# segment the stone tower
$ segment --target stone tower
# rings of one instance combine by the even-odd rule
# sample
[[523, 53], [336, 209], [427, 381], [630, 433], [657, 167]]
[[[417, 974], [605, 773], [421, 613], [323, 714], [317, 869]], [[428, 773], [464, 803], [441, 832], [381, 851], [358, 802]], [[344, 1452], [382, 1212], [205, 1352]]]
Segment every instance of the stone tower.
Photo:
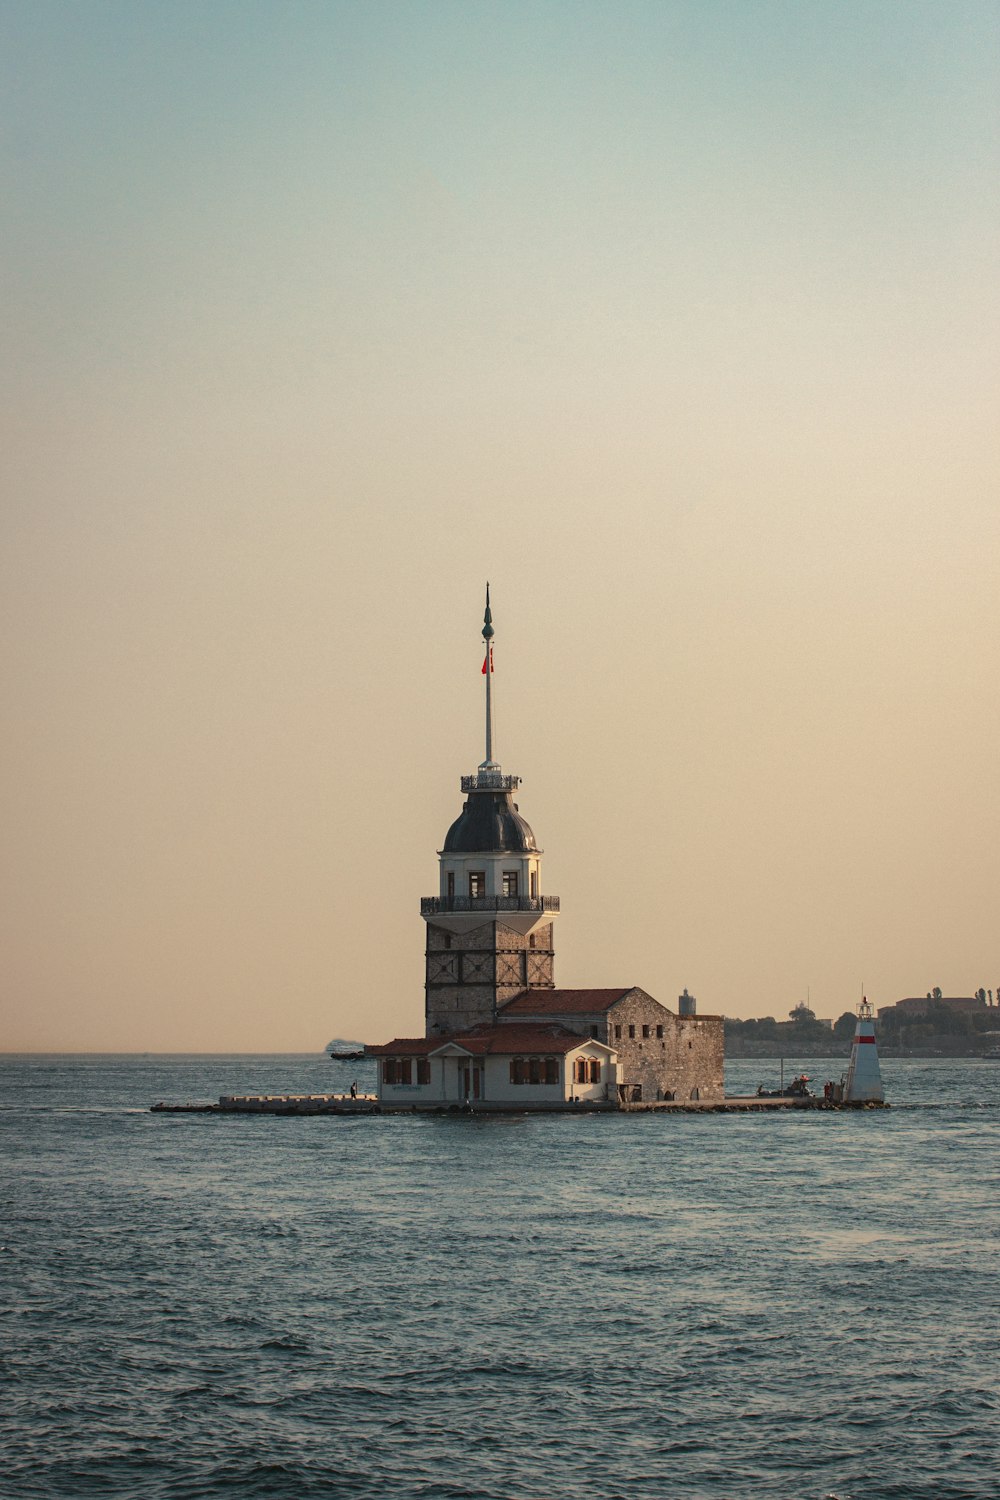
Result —
[[421, 899], [421, 914], [427, 925], [425, 996], [426, 1036], [455, 1033], [482, 1022], [493, 1023], [498, 1007], [526, 988], [551, 989], [554, 985], [553, 921], [559, 910], [559, 899], [541, 894], [541, 854], [532, 831], [512, 798], [521, 778], [505, 774], [494, 757], [492, 691], [494, 636], [488, 588], [482, 634], [485, 642], [486, 756], [475, 774], [460, 778], [466, 800], [461, 813], [449, 829], [439, 855], [440, 871], [439, 895]]

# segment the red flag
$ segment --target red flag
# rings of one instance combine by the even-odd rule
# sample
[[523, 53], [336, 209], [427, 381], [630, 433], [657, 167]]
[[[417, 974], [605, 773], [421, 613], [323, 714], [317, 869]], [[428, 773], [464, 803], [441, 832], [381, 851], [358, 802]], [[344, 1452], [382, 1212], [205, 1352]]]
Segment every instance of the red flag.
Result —
[[481, 671], [484, 676], [488, 670], [491, 674], [494, 669], [493, 664], [492, 647], [488, 647], [487, 651]]

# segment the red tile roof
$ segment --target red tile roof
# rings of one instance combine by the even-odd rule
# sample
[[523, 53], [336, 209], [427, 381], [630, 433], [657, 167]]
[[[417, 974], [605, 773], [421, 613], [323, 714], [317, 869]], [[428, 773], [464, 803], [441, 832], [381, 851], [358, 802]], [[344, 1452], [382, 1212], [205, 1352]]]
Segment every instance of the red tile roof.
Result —
[[518, 1053], [568, 1053], [592, 1040], [557, 1025], [540, 1023], [533, 1024], [486, 1026], [478, 1027], [461, 1036], [448, 1039], [478, 1055], [506, 1055]]
[[480, 1025], [463, 1033], [416, 1039], [396, 1039], [385, 1044], [366, 1047], [366, 1056], [427, 1056], [450, 1044], [457, 1045], [475, 1056], [529, 1054], [564, 1055], [594, 1040], [554, 1024], [541, 1023], [533, 1024]]
[[515, 996], [502, 1007], [500, 1014], [505, 1017], [511, 1015], [585, 1014], [606, 1011], [631, 991], [632, 987], [612, 989], [528, 989]]
[[389, 1043], [376, 1045], [365, 1045], [365, 1056], [424, 1056], [434, 1045], [433, 1039], [421, 1038], [398, 1038]]

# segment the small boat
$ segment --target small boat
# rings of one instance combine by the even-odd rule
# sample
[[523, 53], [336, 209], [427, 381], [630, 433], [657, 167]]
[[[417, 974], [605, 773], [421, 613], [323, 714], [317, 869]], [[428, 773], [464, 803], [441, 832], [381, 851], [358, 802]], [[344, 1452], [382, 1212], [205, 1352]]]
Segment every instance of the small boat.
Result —
[[1000, 1049], [995, 1048], [982, 1054], [981, 1055], [981, 1060], [988, 1061], [1000, 1061]]
[[808, 1084], [812, 1081], [807, 1075], [801, 1074], [787, 1085], [771, 1091], [764, 1089], [762, 1083], [757, 1090], [757, 1097], [766, 1098], [810, 1098], [815, 1097], [808, 1088]]
[[366, 1056], [364, 1049], [357, 1051], [330, 1051], [328, 1054], [331, 1060], [340, 1061], [354, 1061], [362, 1059]]

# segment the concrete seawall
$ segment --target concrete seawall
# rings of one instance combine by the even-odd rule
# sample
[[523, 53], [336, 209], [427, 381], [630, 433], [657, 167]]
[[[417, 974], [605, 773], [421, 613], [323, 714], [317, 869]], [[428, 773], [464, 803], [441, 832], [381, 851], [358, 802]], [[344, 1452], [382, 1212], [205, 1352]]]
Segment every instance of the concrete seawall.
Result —
[[555, 1113], [572, 1115], [581, 1113], [614, 1115], [622, 1113], [696, 1114], [715, 1113], [771, 1113], [790, 1110], [825, 1111], [884, 1108], [889, 1105], [839, 1103], [811, 1097], [729, 1097], [720, 1101], [654, 1101], [610, 1105], [606, 1103], [544, 1104], [533, 1106], [500, 1104], [478, 1101], [469, 1108], [457, 1105], [440, 1105], [424, 1108], [411, 1104], [383, 1105], [375, 1095], [346, 1095], [222, 1095], [217, 1103], [157, 1103], [151, 1106], [151, 1112], [171, 1113], [359, 1116], [378, 1114], [502, 1114]]
[[238, 1095], [220, 1096], [218, 1103], [174, 1103], [160, 1102], [151, 1106], [151, 1111], [159, 1113], [261, 1114], [302, 1115], [331, 1114], [356, 1116], [381, 1112], [377, 1096], [369, 1094], [355, 1095]]

